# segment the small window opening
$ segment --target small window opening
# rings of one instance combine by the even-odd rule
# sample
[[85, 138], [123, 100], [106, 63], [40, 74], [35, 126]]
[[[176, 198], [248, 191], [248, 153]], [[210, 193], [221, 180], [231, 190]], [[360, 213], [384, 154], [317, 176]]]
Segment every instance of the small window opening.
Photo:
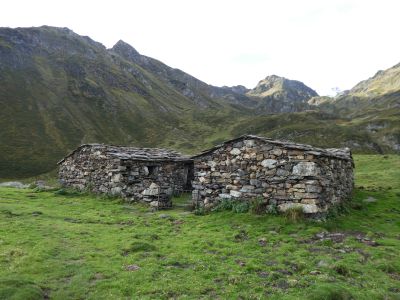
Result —
[[156, 174], [157, 168], [156, 166], [147, 166], [148, 172], [148, 174], [149, 176], [154, 175]]

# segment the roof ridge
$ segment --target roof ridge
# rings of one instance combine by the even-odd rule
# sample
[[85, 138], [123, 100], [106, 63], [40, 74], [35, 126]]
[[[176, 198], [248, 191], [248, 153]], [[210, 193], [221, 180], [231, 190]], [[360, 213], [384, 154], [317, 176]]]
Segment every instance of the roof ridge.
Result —
[[329, 156], [347, 160], [352, 160], [351, 152], [350, 148], [321, 148], [306, 144], [297, 143], [290, 141], [274, 140], [270, 138], [254, 135], [249, 134], [245, 134], [236, 138], [224, 141], [223, 143], [215, 146], [211, 148], [204, 150], [198, 154], [190, 157], [195, 158], [207, 154], [225, 146], [226, 144], [241, 140], [248, 138], [252, 139], [256, 139], [267, 142], [273, 144], [278, 145], [289, 148], [302, 150], [314, 152], [315, 155]]
[[122, 146], [94, 143], [96, 144], [83, 144], [79, 146], [74, 150], [68, 154], [61, 160], [56, 164], [61, 164], [65, 159], [71, 156], [78, 151], [85, 147], [98, 147], [104, 151], [106, 155], [122, 159], [143, 160], [166, 161], [187, 161], [191, 160], [190, 156], [185, 155], [173, 149], [159, 148], [136, 147], [130, 146]]

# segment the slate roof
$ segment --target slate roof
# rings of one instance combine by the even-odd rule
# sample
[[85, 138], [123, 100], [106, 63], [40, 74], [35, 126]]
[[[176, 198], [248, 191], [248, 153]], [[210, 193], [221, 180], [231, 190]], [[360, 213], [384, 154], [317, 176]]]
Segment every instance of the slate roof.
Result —
[[221, 144], [214, 147], [206, 150], [196, 155], [192, 156], [193, 159], [205, 155], [207, 155], [218, 149], [222, 148], [228, 144], [236, 142], [247, 139], [254, 139], [262, 141], [269, 144], [280, 146], [287, 149], [302, 150], [309, 154], [317, 156], [324, 156], [337, 158], [345, 160], [353, 160], [352, 157], [351, 152], [349, 148], [329, 148], [325, 149], [311, 146], [312, 145], [302, 144], [286, 141], [274, 140], [269, 138], [253, 135], [244, 135], [239, 137], [225, 141]]
[[94, 151], [100, 151], [101, 154], [111, 158], [117, 158], [123, 160], [155, 161], [192, 161], [191, 158], [173, 150], [157, 148], [142, 148], [122, 146], [109, 145], [99, 144], [83, 144], [69, 154], [56, 164], [61, 164], [65, 159], [84, 148], [90, 148]]

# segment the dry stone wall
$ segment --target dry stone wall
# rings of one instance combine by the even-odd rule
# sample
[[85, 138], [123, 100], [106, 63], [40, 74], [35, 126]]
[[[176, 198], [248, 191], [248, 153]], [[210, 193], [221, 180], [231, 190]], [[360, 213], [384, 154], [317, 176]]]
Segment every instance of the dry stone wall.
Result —
[[265, 204], [273, 206], [283, 211], [295, 206], [301, 206], [305, 213], [316, 214], [325, 213], [332, 205], [350, 198], [353, 186], [353, 161], [349, 149], [320, 149], [305, 145], [281, 142], [253, 136], [245, 136], [245, 137], [226, 142], [222, 145], [194, 157], [193, 201], [210, 208], [223, 199], [235, 199], [244, 201], [254, 198], [262, 198]]
[[99, 147], [89, 145], [82, 147], [59, 163], [59, 180], [63, 186], [70, 187], [82, 190], [87, 189], [93, 192], [121, 196], [128, 199], [148, 202], [151, 205], [160, 208], [166, 208], [171, 206], [170, 196], [176, 190], [188, 189], [187, 185], [190, 181], [189, 174], [194, 164], [190, 161], [181, 161], [145, 160], [129, 159], [120, 155], [109, 155], [107, 148], [103, 146]]

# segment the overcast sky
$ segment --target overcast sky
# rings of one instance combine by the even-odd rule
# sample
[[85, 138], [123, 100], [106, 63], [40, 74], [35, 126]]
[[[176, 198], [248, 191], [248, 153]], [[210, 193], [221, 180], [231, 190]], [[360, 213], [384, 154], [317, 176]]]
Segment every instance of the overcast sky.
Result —
[[258, 0], [191, 0], [121, 0], [92, 0], [34, 1], [10, 0], [1, 2], [0, 27], [24, 27], [46, 25], [70, 28], [79, 34], [88, 36], [110, 48], [120, 39], [130, 44], [142, 54], [158, 59], [171, 66], [182, 70], [210, 84], [217, 85], [244, 85], [249, 88], [254, 87], [258, 81], [272, 74], [302, 81], [322, 95], [331, 93], [332, 88], [349, 89], [360, 81], [374, 75], [378, 70], [388, 68], [400, 62], [400, 0], [394, 0]]

